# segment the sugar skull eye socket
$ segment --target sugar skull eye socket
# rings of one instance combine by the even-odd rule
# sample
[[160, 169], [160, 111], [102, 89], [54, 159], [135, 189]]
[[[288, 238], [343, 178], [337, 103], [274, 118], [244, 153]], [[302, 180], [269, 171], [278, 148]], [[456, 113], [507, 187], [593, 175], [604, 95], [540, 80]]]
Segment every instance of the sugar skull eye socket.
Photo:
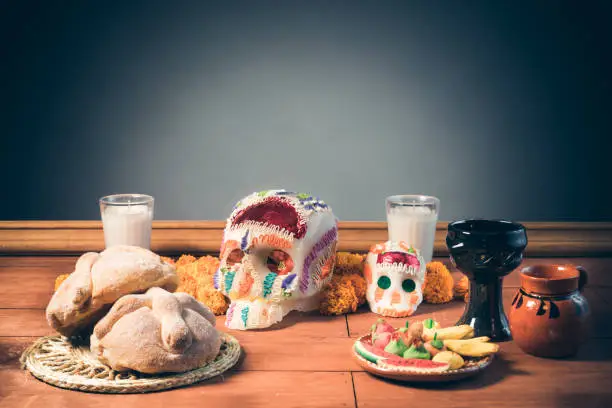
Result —
[[384, 290], [388, 289], [391, 285], [391, 281], [389, 277], [387, 276], [380, 276], [377, 282], [378, 287]]
[[243, 256], [244, 258], [244, 252], [239, 249], [235, 249], [230, 252], [230, 253], [227, 258], [226, 262], [227, 266], [231, 266], [238, 263], [242, 262]]
[[266, 264], [269, 270], [280, 275], [288, 274], [293, 270], [294, 266], [294, 262], [289, 254], [281, 250], [274, 250], [267, 254], [266, 260]]
[[402, 283], [402, 287], [404, 291], [409, 293], [414, 291], [416, 287], [414, 280], [410, 279], [405, 279]]

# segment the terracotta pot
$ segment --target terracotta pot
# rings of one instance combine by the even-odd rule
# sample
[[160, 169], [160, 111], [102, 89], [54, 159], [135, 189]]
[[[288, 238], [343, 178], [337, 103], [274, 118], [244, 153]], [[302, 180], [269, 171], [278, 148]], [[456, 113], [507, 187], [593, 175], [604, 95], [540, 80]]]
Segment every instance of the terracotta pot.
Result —
[[584, 343], [588, 336], [590, 317], [590, 311], [587, 301], [582, 294], [582, 290], [587, 280], [587, 273], [582, 267], [570, 265], [535, 265], [522, 269], [520, 275], [521, 287], [513, 299], [509, 314], [510, 328], [514, 340], [523, 351], [529, 354], [542, 357], [566, 357], [576, 354], [580, 345]]

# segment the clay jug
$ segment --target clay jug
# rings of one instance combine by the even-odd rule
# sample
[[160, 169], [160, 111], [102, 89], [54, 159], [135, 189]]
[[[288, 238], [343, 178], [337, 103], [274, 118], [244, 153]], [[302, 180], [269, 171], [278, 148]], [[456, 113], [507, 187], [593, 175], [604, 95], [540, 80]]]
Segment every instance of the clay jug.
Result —
[[582, 291], [587, 279], [587, 273], [582, 267], [570, 265], [535, 265], [522, 269], [520, 274], [521, 286], [513, 299], [509, 315], [510, 327], [513, 338], [517, 345], [526, 353], [542, 357], [567, 357], [576, 354], [580, 345], [584, 343], [588, 336], [590, 316], [590, 310]]

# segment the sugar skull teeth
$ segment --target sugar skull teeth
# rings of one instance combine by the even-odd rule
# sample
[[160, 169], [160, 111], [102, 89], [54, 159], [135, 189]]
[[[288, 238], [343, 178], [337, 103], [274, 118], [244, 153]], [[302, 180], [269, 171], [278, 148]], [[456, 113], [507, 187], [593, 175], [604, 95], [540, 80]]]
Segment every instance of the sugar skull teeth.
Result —
[[367, 283], [367, 290], [366, 295], [370, 308], [373, 312], [384, 316], [395, 317], [406, 317], [412, 315], [422, 301], [422, 287], [425, 275], [426, 265], [419, 251], [403, 241], [398, 242], [388, 241], [373, 246], [368, 254], [364, 271]]
[[269, 190], [251, 194], [238, 202], [227, 221], [220, 253], [220, 267], [214, 277], [215, 287], [229, 297], [231, 302], [226, 318], [227, 328], [244, 330], [268, 327], [278, 322], [292, 310], [309, 311], [318, 307], [320, 289], [330, 280], [334, 265], [338, 232], [336, 219], [330, 207], [316, 197], [280, 190]]

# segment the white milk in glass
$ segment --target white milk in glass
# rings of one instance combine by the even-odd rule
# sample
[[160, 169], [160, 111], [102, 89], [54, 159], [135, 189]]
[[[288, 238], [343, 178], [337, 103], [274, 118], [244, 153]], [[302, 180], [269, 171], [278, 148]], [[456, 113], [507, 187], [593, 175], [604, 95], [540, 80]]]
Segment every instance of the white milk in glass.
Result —
[[387, 214], [389, 240], [394, 241], [404, 241], [411, 245], [415, 248], [420, 250], [421, 254], [426, 262], [430, 262], [432, 259], [435, 236], [436, 226], [438, 216], [436, 212], [428, 207], [420, 206], [397, 206], [399, 207], [389, 208]]
[[145, 205], [108, 205], [102, 212], [101, 216], [102, 218], [105, 241], [106, 248], [116, 245], [130, 245], [150, 249], [152, 223], [153, 217], [153, 209]]

